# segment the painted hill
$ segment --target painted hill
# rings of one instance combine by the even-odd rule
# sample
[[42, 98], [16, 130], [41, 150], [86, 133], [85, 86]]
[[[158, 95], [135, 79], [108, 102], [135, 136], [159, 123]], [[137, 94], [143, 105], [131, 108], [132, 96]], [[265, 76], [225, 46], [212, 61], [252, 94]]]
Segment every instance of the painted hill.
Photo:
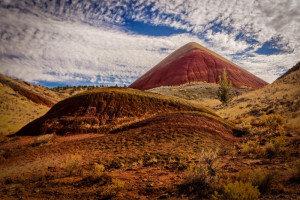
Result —
[[259, 88], [268, 84], [268, 83], [250, 73], [219, 55], [211, 51], [196, 43], [192, 42], [180, 48], [171, 54], [150, 70], [129, 86], [131, 88], [142, 90], [146, 90], [161, 86], [170, 86], [179, 85], [192, 82], [200, 82], [217, 83], [220, 75], [226, 70], [228, 75], [228, 77], [234, 87], [240, 87], [244, 86], [254, 88]]
[[213, 111], [200, 105], [191, 103], [175, 98], [141, 91], [127, 88], [100, 88], [73, 96], [60, 102], [53, 106], [47, 114], [40, 118], [33, 121], [21, 129], [16, 135], [40, 135], [54, 132], [58, 134], [77, 133], [100, 132], [104, 132], [111, 129], [114, 126], [131, 121], [137, 120], [137, 118], [145, 118], [160, 113], [166, 113], [180, 111], [194, 111], [203, 112], [215, 117], [219, 118]]

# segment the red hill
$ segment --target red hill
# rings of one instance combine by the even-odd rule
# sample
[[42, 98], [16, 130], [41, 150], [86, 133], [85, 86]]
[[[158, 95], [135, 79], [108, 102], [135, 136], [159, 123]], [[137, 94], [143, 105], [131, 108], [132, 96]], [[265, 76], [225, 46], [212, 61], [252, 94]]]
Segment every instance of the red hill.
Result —
[[170, 86], [179, 85], [191, 82], [200, 82], [217, 83], [221, 74], [226, 70], [229, 79], [234, 87], [240, 87], [244, 86], [254, 88], [259, 88], [268, 84], [268, 83], [259, 78], [219, 55], [211, 51], [196, 43], [192, 42], [180, 48], [171, 54], [150, 70], [129, 86], [131, 88], [145, 90], [162, 86]]

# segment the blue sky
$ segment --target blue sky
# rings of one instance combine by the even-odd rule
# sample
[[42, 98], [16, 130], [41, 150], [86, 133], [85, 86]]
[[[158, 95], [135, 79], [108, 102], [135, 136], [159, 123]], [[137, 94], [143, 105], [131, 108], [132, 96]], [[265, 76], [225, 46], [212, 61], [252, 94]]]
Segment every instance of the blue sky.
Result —
[[170, 1], [142, 0], [131, 1], [127, 0], [108, 1], [88, 0], [83, 1], [77, 0], [56, 1], [42, 0], [38, 1], [32, 0], [2, 0], [0, 6], [0, 73], [33, 83], [53, 87], [59, 85], [103, 85], [128, 85], [147, 71], [176, 49], [189, 42], [197, 42], [239, 65], [254, 74], [270, 83], [299, 61], [300, 4], [298, 0], [235, 0], [205, 0], [201, 1], [193, 0], [174, 0]]

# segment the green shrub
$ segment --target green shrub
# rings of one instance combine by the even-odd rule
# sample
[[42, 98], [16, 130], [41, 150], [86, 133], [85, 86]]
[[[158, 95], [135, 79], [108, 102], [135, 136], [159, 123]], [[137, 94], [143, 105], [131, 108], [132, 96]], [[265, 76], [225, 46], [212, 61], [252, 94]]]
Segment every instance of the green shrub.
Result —
[[223, 77], [219, 76], [219, 80], [218, 84], [220, 85], [217, 92], [218, 99], [224, 104], [226, 104], [233, 99], [232, 98], [230, 95], [230, 94], [232, 86], [232, 83], [229, 81], [228, 80], [226, 71], [224, 69], [222, 76]]
[[212, 199], [219, 200], [256, 200], [259, 198], [260, 194], [260, 193], [256, 186], [255, 188], [250, 182], [243, 183], [245, 182], [239, 181], [234, 182], [236, 183], [230, 183], [224, 186], [223, 193], [221, 195], [216, 192], [215, 193], [212, 197]]

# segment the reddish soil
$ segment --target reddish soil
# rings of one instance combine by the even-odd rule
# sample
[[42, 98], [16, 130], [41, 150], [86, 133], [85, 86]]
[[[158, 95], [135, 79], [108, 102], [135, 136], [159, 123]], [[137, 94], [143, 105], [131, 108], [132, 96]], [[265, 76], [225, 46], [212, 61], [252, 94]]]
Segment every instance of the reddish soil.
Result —
[[[108, 199], [98, 195], [110, 186], [103, 178], [95, 181], [86, 177], [92, 172], [95, 163], [104, 164], [108, 178], [116, 178], [126, 183], [124, 187], [111, 199], [162, 199], [172, 197], [176, 199], [192, 199], [177, 193], [176, 186], [182, 182], [187, 172], [179, 167], [197, 164], [205, 164], [198, 159], [203, 150], [214, 149], [220, 149], [216, 162], [223, 178], [230, 177], [233, 181], [238, 173], [245, 170], [264, 169], [278, 170], [279, 174], [273, 182], [269, 193], [262, 195], [262, 199], [297, 199], [299, 192], [299, 183], [291, 180], [291, 176], [287, 168], [287, 164], [293, 162], [299, 154], [296, 143], [298, 136], [295, 132], [287, 141], [287, 146], [293, 146], [287, 154], [280, 154], [271, 160], [267, 158], [258, 158], [239, 153], [240, 143], [248, 138], [237, 138], [232, 135], [232, 130], [218, 120], [196, 113], [186, 113], [167, 113], [155, 116], [115, 129], [109, 134], [77, 134], [66, 136], [58, 136], [53, 143], [37, 146], [32, 144], [37, 136], [8, 138], [0, 144], [1, 153], [0, 168], [5, 174], [5, 182], [0, 182], [0, 195], [5, 199], [58, 199]], [[80, 155], [83, 159], [76, 164], [77, 173], [68, 176], [62, 164], [70, 154]]]
[[156, 132], [160, 132], [164, 129], [174, 130], [176, 132], [180, 134], [181, 130], [183, 134], [188, 133], [190, 130], [194, 132], [201, 132], [204, 137], [214, 137], [213, 141], [214, 140], [219, 141], [217, 140], [223, 141], [221, 140], [233, 141], [237, 138], [233, 136], [233, 132], [231, 128], [217, 120], [206, 116], [202, 116], [197, 113], [167, 113], [169, 114], [164, 114], [152, 117], [132, 124], [123, 126], [117, 129], [110, 132], [111, 133], [117, 133], [122, 132], [122, 134], [133, 134], [141, 132], [144, 134], [150, 134]]
[[[98, 188], [103, 186], [85, 180], [85, 175], [76, 175], [70, 178], [66, 177], [61, 165], [69, 154], [76, 154], [82, 156], [83, 160], [79, 164], [78, 168], [84, 171], [90, 171], [94, 163], [103, 163], [107, 168], [110, 176], [126, 182], [124, 194], [126, 197], [119, 199], [155, 199], [167, 195], [170, 188], [182, 180], [182, 172], [176, 169], [181, 154], [189, 157], [193, 155], [199, 155], [202, 149], [211, 148], [224, 148], [231, 147], [236, 139], [232, 134], [232, 130], [228, 127], [217, 120], [195, 113], [171, 113], [164, 114], [122, 127], [110, 134], [83, 134], [64, 136], [57, 136], [53, 143], [40, 146], [33, 145], [36, 136], [26, 136], [10, 138], [0, 146], [6, 152], [5, 159], [0, 164], [1, 169], [5, 169], [6, 176], [11, 178], [12, 182], [17, 184], [22, 182], [24, 189], [15, 196], [21, 195], [25, 198], [47, 198], [55, 196], [57, 198], [70, 199], [79, 197], [82, 199], [98, 199], [94, 192]], [[53, 177], [49, 181], [43, 182], [40, 186], [38, 175], [50, 169]], [[111, 162], [122, 159], [125, 166], [120, 169], [115, 169]], [[158, 159], [152, 163], [146, 159], [149, 155], [154, 156]], [[6, 186], [6, 192], [5, 197], [11, 196]], [[133, 164], [141, 160], [143, 164]], [[0, 189], [0, 195], [4, 191]], [[25, 180], [18, 177], [21, 175]], [[168, 163], [165, 167], [163, 163]], [[26, 181], [25, 185], [22, 181]]]
[[259, 78], [229, 61], [203, 47], [198, 44], [193, 43], [189, 43], [177, 50], [162, 61], [137, 80], [128, 87], [141, 90], [146, 90], [157, 87], [164, 86], [170, 86], [179, 85], [192, 82], [200, 82], [217, 83], [224, 70], [226, 70], [228, 78], [234, 87], [240, 87], [244, 86], [254, 88], [259, 88], [268, 84], [268, 83]]

